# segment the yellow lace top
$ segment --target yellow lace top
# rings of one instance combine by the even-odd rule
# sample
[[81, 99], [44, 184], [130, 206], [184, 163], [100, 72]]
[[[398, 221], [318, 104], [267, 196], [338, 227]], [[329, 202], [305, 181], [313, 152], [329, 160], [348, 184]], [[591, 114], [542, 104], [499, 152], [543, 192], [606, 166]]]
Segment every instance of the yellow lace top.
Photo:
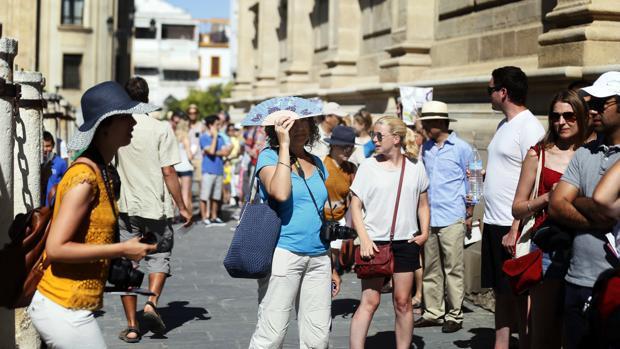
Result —
[[[66, 308], [75, 309], [97, 310], [103, 306], [103, 291], [107, 278], [109, 266], [109, 260], [100, 260], [95, 262], [79, 263], [67, 263], [53, 262], [46, 270], [37, 288], [40, 293], [56, 303]], [[85, 182], [91, 184], [94, 200], [88, 217], [74, 236], [72, 241], [80, 243], [93, 244], [110, 244], [114, 241], [115, 217], [105, 187], [102, 177], [94, 172], [87, 164], [75, 164], [66, 172], [57, 188], [56, 201], [52, 220], [56, 217], [64, 194], [78, 184]]]

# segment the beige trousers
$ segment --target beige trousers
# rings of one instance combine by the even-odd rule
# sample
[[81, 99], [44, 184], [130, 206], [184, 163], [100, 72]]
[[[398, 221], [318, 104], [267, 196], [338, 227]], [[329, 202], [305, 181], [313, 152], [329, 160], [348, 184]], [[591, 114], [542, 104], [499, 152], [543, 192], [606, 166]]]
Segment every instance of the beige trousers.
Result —
[[465, 232], [465, 226], [461, 220], [454, 224], [444, 227], [432, 227], [429, 237], [424, 246], [423, 296], [425, 307], [424, 318], [430, 320], [438, 320], [442, 318], [446, 321], [450, 320], [459, 323], [463, 321], [462, 305], [464, 297], [464, 267], [463, 256]]
[[328, 348], [329, 334], [331, 322], [331, 261], [327, 253], [319, 256], [307, 256], [299, 255], [277, 247], [274, 253], [272, 264], [272, 271], [269, 277], [259, 280], [259, 297], [258, 320], [255, 331], [250, 342], [249, 349], [273, 349], [281, 347], [290, 321], [291, 312], [296, 306], [298, 318], [300, 348]]

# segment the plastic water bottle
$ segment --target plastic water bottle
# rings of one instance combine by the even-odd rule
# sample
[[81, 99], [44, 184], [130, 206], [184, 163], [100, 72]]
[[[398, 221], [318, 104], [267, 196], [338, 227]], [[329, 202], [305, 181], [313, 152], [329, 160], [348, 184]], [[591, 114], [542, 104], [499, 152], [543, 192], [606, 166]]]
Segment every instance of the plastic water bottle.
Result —
[[476, 147], [474, 145], [473, 150], [473, 158], [469, 165], [470, 175], [468, 179], [468, 193], [471, 197], [473, 203], [477, 204], [483, 196], [483, 178], [482, 174], [483, 164], [481, 157]]

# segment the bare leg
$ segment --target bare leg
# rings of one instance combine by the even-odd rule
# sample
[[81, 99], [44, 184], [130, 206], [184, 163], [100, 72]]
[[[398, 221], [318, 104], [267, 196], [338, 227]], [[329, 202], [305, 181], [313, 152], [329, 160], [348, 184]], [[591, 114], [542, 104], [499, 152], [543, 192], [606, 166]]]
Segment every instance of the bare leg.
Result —
[[210, 204], [211, 208], [210, 206], [211, 218], [212, 220], [218, 217], [219, 203], [219, 202], [220, 201], [211, 199]]
[[207, 207], [207, 202], [202, 200], [200, 202], [200, 211], [202, 220], [205, 220], [209, 218]]
[[360, 304], [352, 318], [350, 328], [350, 337], [349, 341], [351, 349], [363, 349], [365, 345], [365, 341], [368, 331], [371, 322], [374, 314], [380, 303], [381, 295], [380, 291], [383, 284], [384, 278], [375, 278], [373, 279], [366, 279], [362, 280], [362, 294]]
[[393, 276], [393, 302], [396, 320], [395, 323], [396, 347], [400, 349], [410, 348], [412, 339], [414, 323], [411, 300], [411, 294], [414, 276], [414, 272], [406, 272], [404, 273], [395, 273]]
[[[149, 274], [149, 290], [156, 295], [149, 296], [148, 300], [155, 304], [157, 306], [159, 298], [163, 290], [164, 285], [167, 277], [166, 273], [162, 273], [158, 272], [159, 273], [153, 273]], [[150, 306], [146, 305], [145, 306], [144, 310], [155, 311]]]
[[[137, 296], [129, 295], [125, 296], [121, 296], [121, 300], [123, 305], [128, 327], [138, 327], [138, 323], [136, 317], [136, 310]], [[137, 334], [133, 332], [129, 332], [126, 337], [132, 339], [137, 338]]]
[[515, 296], [516, 304], [519, 338], [519, 349], [529, 349], [531, 342], [531, 333], [529, 328], [530, 312], [530, 306], [531, 304], [529, 295], [525, 295], [521, 296]]
[[415, 285], [416, 289], [414, 297], [416, 301], [421, 302], [422, 300], [422, 293], [423, 273], [423, 268], [418, 268], [414, 273]]
[[501, 294], [496, 292], [495, 295], [496, 302], [495, 309], [495, 326], [496, 330], [495, 349], [508, 349], [512, 325], [516, 323], [515, 297], [509, 293]]
[[183, 176], [185, 177], [181, 177], [181, 187], [183, 200], [185, 205], [189, 212], [193, 214], [192, 193], [191, 189], [192, 181], [192, 176]]

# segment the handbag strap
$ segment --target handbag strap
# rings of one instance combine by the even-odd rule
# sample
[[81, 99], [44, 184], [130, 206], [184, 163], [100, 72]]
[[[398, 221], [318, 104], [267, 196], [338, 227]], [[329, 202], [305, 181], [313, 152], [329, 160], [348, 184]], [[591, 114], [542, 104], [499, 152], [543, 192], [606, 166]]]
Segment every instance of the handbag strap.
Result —
[[[302, 179], [311, 197], [318, 214], [322, 221], [326, 220], [325, 219], [324, 212], [319, 209], [318, 205], [314, 196], [305, 178], [305, 174], [297, 158], [295, 161], [295, 165], [297, 169], [299, 175]], [[318, 171], [321, 178], [325, 185], [325, 179], [322, 170], [314, 163], [314, 159], [311, 157], [313, 165], [316, 167], [316, 171]], [[328, 205], [329, 204], [332, 216], [334, 217], [333, 211], [333, 207], [330, 200], [329, 195], [329, 191], [327, 194]]]
[[407, 157], [403, 156], [399, 181], [396, 200], [394, 210], [391, 228], [390, 233], [390, 242], [393, 240], [395, 232], [396, 221], [401, 193], [403, 180], [406, 164], [406, 158]]
[[539, 186], [542, 179], [542, 170], [544, 166], [545, 158], [545, 154], [544, 147], [542, 144], [538, 144], [535, 148], [535, 150], [538, 154], [537, 172], [533, 190], [531, 194], [530, 195], [530, 200], [532, 200], [538, 197]]

